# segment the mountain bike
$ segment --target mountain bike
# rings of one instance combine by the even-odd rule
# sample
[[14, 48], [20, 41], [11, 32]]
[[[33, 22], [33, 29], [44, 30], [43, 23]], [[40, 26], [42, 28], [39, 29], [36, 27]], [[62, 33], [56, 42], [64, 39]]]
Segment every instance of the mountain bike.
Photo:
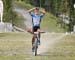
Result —
[[[34, 32], [34, 37], [35, 39], [33, 44], [34, 54], [36, 57], [37, 55], [37, 50], [39, 45], [40, 45], [39, 41], [40, 43], [39, 32], [38, 32]], [[46, 33], [44, 32], [40, 32], [41, 33]]]

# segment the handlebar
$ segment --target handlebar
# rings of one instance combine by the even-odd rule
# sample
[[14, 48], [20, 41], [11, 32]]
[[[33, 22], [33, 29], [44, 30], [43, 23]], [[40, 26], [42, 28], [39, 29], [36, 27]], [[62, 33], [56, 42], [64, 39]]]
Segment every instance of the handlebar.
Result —
[[45, 32], [34, 32], [34, 34], [43, 33], [47, 33]]

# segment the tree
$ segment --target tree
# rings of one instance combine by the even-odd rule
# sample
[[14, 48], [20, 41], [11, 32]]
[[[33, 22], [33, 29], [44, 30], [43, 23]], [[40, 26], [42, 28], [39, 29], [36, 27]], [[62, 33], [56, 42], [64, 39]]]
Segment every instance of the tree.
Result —
[[[3, 0], [4, 8], [4, 21], [9, 22], [11, 22], [13, 20], [13, 16], [14, 14], [12, 8], [12, 0]], [[14, 18], [15, 18], [15, 17], [14, 16]]]

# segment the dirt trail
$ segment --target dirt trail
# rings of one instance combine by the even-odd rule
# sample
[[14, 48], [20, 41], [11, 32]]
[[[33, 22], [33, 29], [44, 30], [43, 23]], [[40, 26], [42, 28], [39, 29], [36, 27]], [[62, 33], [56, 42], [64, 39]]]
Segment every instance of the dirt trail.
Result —
[[57, 42], [59, 42], [59, 40], [63, 38], [63, 37], [67, 35], [63, 33], [50, 33], [52, 34], [48, 33], [46, 33], [42, 35], [41, 38], [41, 45], [40, 45], [38, 50], [38, 54], [42, 54], [46, 52], [48, 52], [49, 49], [54, 47]]
[[30, 28], [32, 26], [32, 22], [31, 17], [26, 9], [25, 9], [18, 7], [14, 7], [14, 11], [15, 11], [22, 15], [24, 19], [24, 22], [26, 29]]

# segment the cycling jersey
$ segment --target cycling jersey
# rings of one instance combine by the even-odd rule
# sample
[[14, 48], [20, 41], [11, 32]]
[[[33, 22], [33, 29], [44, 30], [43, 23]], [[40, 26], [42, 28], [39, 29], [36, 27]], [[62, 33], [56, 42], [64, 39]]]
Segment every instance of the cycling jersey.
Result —
[[31, 13], [32, 18], [33, 22], [33, 26], [39, 26], [40, 24], [40, 22], [43, 16], [43, 14], [36, 15], [33, 13]]

